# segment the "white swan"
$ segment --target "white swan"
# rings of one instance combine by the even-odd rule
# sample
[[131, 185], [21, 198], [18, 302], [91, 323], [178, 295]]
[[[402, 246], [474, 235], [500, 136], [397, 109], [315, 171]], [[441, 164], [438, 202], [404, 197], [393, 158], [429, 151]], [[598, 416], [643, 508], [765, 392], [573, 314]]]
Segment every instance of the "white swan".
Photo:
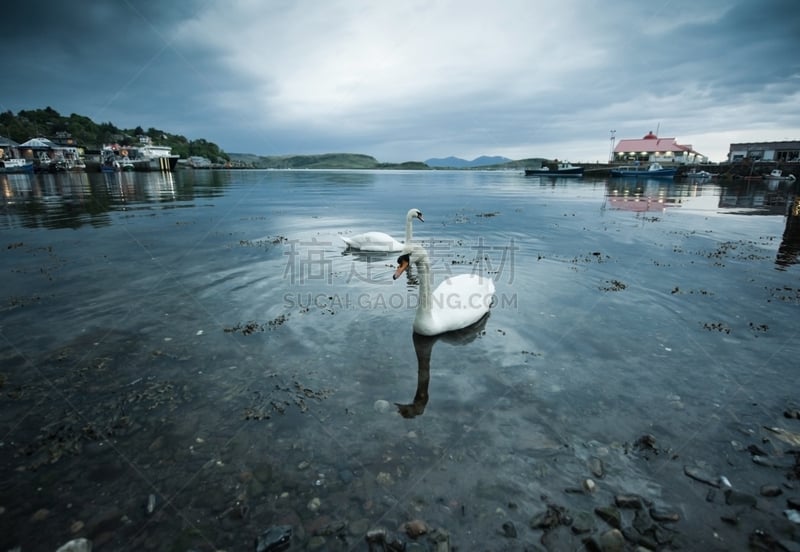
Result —
[[[391, 252], [403, 250], [404, 245], [386, 233], [373, 231], [360, 234], [349, 237], [341, 237], [346, 244], [348, 248], [364, 251], [381, 252]], [[408, 211], [406, 218], [405, 239], [405, 245], [410, 246], [412, 237], [412, 219], [417, 218], [422, 222], [424, 222], [422, 213], [419, 209], [413, 208]]]
[[473, 274], [463, 274], [444, 279], [432, 293], [429, 258], [424, 248], [414, 247], [409, 253], [405, 253], [398, 258], [398, 267], [392, 278], [397, 279], [409, 266], [412, 261], [417, 265], [420, 276], [419, 300], [413, 325], [414, 332], [428, 337], [465, 328], [479, 321], [489, 310], [495, 289], [493, 281], [489, 278]]

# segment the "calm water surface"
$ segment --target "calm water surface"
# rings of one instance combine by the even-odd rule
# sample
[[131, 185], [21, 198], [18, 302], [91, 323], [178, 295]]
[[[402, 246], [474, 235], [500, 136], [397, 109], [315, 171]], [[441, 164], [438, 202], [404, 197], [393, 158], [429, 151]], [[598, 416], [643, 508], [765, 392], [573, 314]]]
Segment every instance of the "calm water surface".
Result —
[[[252, 550], [257, 536], [273, 525], [292, 525], [294, 549], [367, 550], [365, 531], [420, 519], [443, 533], [457, 550], [521, 550], [538, 543], [543, 532], [528, 525], [549, 503], [588, 513], [622, 493], [636, 494], [682, 517], [673, 527], [685, 540], [707, 549], [747, 549], [748, 532], [719, 520], [723, 499], [709, 500], [708, 487], [684, 475], [686, 465], [727, 477], [737, 489], [757, 496], [760, 485], [785, 482], [784, 471], [755, 467], [746, 447], [755, 444], [776, 455], [790, 448], [764, 426], [800, 433], [800, 421], [783, 418], [784, 410], [797, 407], [798, 311], [800, 307], [800, 235], [796, 186], [780, 185], [534, 178], [511, 172], [186, 171], [169, 174], [1, 175], [0, 412], [0, 549], [53, 550], [74, 537], [89, 537], [97, 550]], [[415, 206], [426, 219], [414, 224], [414, 239], [429, 248], [435, 283], [449, 275], [475, 271], [495, 279], [496, 302], [484, 324], [454, 336], [415, 340], [411, 330], [417, 295], [415, 274], [392, 281], [397, 255], [345, 253], [341, 236], [379, 229], [403, 240], [405, 212]], [[779, 526], [784, 498], [760, 507]], [[656, 439], [644, 452], [634, 446], [644, 434]], [[576, 492], [589, 477], [598, 485], [595, 493]], [[517, 537], [504, 536], [503, 524], [514, 524]]]

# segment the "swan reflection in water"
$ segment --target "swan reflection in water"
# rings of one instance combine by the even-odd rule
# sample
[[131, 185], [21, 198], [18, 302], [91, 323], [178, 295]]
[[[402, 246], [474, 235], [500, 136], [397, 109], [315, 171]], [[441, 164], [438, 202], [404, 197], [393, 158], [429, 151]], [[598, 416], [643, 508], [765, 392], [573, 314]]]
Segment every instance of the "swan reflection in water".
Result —
[[413, 332], [413, 341], [418, 363], [417, 382], [417, 387], [412, 403], [408, 404], [395, 403], [400, 414], [405, 418], [412, 418], [423, 414], [429, 399], [429, 391], [431, 354], [434, 346], [440, 340], [453, 345], [464, 345], [470, 343], [483, 333], [490, 313], [487, 313], [484, 317], [469, 327], [459, 330], [432, 336], [426, 336]]

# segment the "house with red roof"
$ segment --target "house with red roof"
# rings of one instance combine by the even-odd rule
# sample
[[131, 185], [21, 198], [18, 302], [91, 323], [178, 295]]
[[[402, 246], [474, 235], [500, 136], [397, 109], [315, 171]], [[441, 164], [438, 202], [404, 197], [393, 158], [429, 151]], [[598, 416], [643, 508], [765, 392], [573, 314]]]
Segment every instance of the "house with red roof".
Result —
[[640, 139], [623, 139], [619, 141], [613, 151], [613, 162], [629, 164], [637, 161], [643, 164], [647, 163], [656, 162], [663, 164], [672, 164], [689, 165], [703, 163], [707, 163], [708, 158], [694, 150], [692, 146], [679, 144], [675, 138], [660, 138], [651, 131]]

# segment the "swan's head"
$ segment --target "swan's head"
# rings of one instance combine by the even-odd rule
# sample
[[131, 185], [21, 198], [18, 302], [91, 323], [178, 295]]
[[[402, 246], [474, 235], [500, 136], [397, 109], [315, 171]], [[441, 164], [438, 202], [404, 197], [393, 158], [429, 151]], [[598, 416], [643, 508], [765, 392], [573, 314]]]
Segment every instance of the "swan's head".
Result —
[[409, 210], [407, 214], [407, 218], [410, 220], [414, 218], [418, 219], [422, 222], [424, 222], [423, 216], [422, 212], [419, 209], [413, 208]]
[[393, 280], [395, 280], [401, 276], [408, 268], [410, 264], [410, 257], [411, 253], [404, 253], [397, 259], [398, 267], [393, 275]]
[[412, 246], [409, 248], [408, 246], [402, 250], [402, 254], [397, 258], [398, 267], [393, 276], [394, 281], [401, 276], [409, 267], [413, 263], [419, 265], [421, 263], [426, 266], [428, 265], [428, 256], [426, 250], [420, 246]]

